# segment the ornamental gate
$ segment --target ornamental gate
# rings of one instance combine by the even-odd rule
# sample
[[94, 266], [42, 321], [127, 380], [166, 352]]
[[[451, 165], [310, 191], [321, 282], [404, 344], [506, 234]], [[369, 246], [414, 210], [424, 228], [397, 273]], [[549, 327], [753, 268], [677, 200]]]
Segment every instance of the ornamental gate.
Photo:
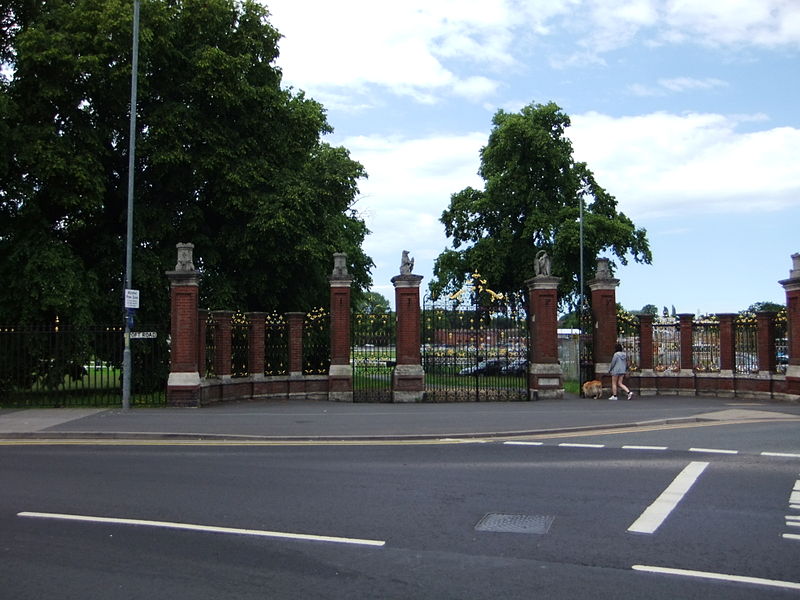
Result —
[[[502, 297], [478, 286], [466, 294], [460, 293], [441, 301], [426, 298], [423, 304], [422, 327], [422, 358], [426, 384], [425, 400], [432, 402], [481, 401], [518, 401], [531, 400], [528, 387], [529, 331], [526, 312], [520, 308], [513, 308], [502, 301]], [[491, 302], [479, 302], [484, 292], [490, 292]], [[466, 295], [468, 302], [461, 300]]]
[[391, 312], [383, 314], [354, 314], [351, 324], [352, 341], [351, 354], [353, 369], [353, 402], [392, 402], [392, 375], [396, 360], [396, 314]]

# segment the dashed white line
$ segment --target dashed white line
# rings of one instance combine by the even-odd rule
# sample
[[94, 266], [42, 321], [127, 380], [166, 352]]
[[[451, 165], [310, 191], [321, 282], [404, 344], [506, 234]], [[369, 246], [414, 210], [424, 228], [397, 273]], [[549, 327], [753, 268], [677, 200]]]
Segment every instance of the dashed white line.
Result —
[[532, 446], [542, 446], [544, 442], [536, 442], [516, 441], [507, 441], [503, 443], [506, 445], [511, 445]]
[[634, 570], [660, 574], [674, 575], [724, 581], [768, 586], [789, 589], [796, 589], [800, 590], [800, 583], [760, 578], [726, 574], [681, 569], [677, 569], [642, 565], [633, 565], [632, 568]]
[[628, 529], [629, 532], [651, 534], [655, 532], [683, 498], [708, 465], [709, 462], [690, 462], [664, 491], [640, 516]]
[[705, 453], [728, 454], [738, 454], [738, 450], [717, 449], [703, 448], [690, 448], [689, 451], [692, 452]]
[[38, 512], [20, 512], [17, 516], [21, 517], [49, 519], [125, 525], [133, 525], [216, 533], [220, 533], [287, 539], [326, 542], [372, 546], [384, 546], [386, 541], [292, 533], [223, 527], [161, 521], [106, 517]]
[[623, 449], [638, 450], [654, 450], [663, 451], [669, 448], [665, 446], [658, 446], [636, 445], [626, 445], [621, 447]]
[[606, 446], [603, 444], [597, 444], [575, 443], [560, 443], [559, 446], [561, 447], [584, 448], [603, 448]]
[[800, 454], [794, 453], [769, 452], [761, 452], [761, 456], [781, 457], [796, 458], [800, 458]]

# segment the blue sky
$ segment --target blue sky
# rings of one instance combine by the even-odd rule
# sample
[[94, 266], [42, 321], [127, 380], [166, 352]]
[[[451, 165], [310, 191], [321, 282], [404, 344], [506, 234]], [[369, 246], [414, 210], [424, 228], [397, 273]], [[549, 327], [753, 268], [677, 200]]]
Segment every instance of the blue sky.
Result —
[[436, 258], [449, 244], [439, 219], [452, 194], [468, 186], [483, 187], [477, 174], [480, 148], [486, 143], [495, 110], [516, 111], [530, 102], [556, 102], [570, 117], [575, 159], [587, 162], [600, 184], [618, 200], [618, 209], [648, 231], [654, 264], [619, 266], [617, 299], [633, 311], [647, 304], [675, 307], [678, 312], [737, 312], [758, 301], [786, 302], [779, 280], [788, 278], [792, 254], [800, 251], [800, 0], [405, 0], [396, 3], [371, 0], [266, 0], [272, 23], [283, 35], [279, 62], [285, 83], [322, 102], [335, 131], [327, 141], [347, 147], [369, 172], [356, 205], [372, 232], [364, 247], [375, 262], [373, 289], [394, 301], [391, 277], [399, 272], [401, 252], [408, 249], [426, 287]]

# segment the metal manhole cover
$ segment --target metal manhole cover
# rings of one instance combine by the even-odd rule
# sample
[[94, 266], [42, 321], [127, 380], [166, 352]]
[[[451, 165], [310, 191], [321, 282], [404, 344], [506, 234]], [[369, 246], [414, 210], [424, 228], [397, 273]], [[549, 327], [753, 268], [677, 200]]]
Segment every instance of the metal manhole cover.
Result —
[[475, 525], [475, 530], [480, 531], [537, 534], [547, 534], [555, 518], [554, 516], [538, 515], [526, 515], [494, 513], [488, 513]]

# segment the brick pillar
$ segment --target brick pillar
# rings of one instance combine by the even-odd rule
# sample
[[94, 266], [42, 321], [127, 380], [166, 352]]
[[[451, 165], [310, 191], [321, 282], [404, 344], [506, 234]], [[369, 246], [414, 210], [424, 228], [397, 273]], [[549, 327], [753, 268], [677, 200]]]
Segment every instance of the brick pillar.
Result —
[[757, 325], [757, 354], [759, 371], [767, 374], [774, 373], [776, 369], [775, 326], [775, 313], [767, 311], [760, 311], [756, 313]]
[[232, 372], [232, 311], [217, 310], [210, 313], [214, 322], [214, 355], [212, 360], [214, 368], [214, 375], [221, 379], [230, 379]]
[[611, 276], [608, 264], [609, 260], [602, 258], [597, 260], [597, 270], [596, 277], [588, 282], [591, 292], [591, 300], [593, 319], [595, 324], [593, 341], [595, 368], [595, 378], [602, 380], [602, 376], [608, 376], [611, 359], [614, 353], [617, 340], [616, 305], [616, 298], [615, 291], [620, 281]]
[[192, 258], [193, 244], [177, 244], [178, 260], [175, 270], [165, 272], [170, 282], [171, 320], [170, 372], [167, 384], [167, 404], [174, 406], [198, 406], [200, 402], [200, 376], [198, 366], [198, 315], [199, 278], [194, 266]]
[[266, 312], [249, 312], [245, 314], [248, 319], [248, 373], [251, 378], [263, 379], [265, 367], [265, 330]]
[[564, 398], [563, 373], [558, 357], [557, 318], [557, 288], [561, 278], [541, 274], [526, 281], [529, 295], [529, 306], [531, 311], [530, 326], [531, 347], [528, 380], [528, 386], [532, 399]]
[[719, 359], [720, 374], [716, 384], [717, 388], [717, 394], [722, 397], [734, 397], [736, 388], [734, 376], [735, 370], [735, 354], [736, 346], [735, 323], [737, 315], [733, 313], [721, 313], [717, 315], [719, 322]]
[[786, 295], [787, 317], [788, 354], [789, 358], [786, 374], [786, 382], [787, 394], [795, 399], [800, 401], [800, 253], [792, 254], [793, 265], [789, 279], [778, 282], [784, 287]]
[[289, 357], [289, 373], [290, 377], [301, 377], [303, 373], [303, 329], [305, 313], [301, 312], [290, 312], [285, 314], [287, 322]]
[[409, 273], [394, 276], [391, 280], [395, 287], [395, 299], [397, 319], [396, 362], [393, 377], [393, 402], [419, 402], [423, 400], [425, 386], [420, 347], [421, 337], [421, 318], [419, 288], [423, 277]]
[[329, 372], [329, 388], [328, 397], [330, 401], [353, 402], [353, 369], [350, 361], [351, 343], [351, 287], [353, 279], [347, 271], [346, 254], [342, 253], [334, 253], [334, 265], [333, 274], [329, 277], [330, 285], [330, 340], [331, 362]]
[[653, 340], [653, 329], [654, 315], [638, 315], [639, 325], [640, 351], [639, 364], [643, 373], [646, 371], [652, 374], [653, 368], [654, 351]]
[[206, 365], [207, 349], [206, 345], [207, 331], [207, 324], [208, 310], [202, 309], [198, 311], [198, 360], [198, 368], [201, 379], [206, 376]]
[[682, 376], [694, 376], [693, 351], [693, 314], [683, 313], [685, 314], [678, 314], [680, 337], [680, 372]]

